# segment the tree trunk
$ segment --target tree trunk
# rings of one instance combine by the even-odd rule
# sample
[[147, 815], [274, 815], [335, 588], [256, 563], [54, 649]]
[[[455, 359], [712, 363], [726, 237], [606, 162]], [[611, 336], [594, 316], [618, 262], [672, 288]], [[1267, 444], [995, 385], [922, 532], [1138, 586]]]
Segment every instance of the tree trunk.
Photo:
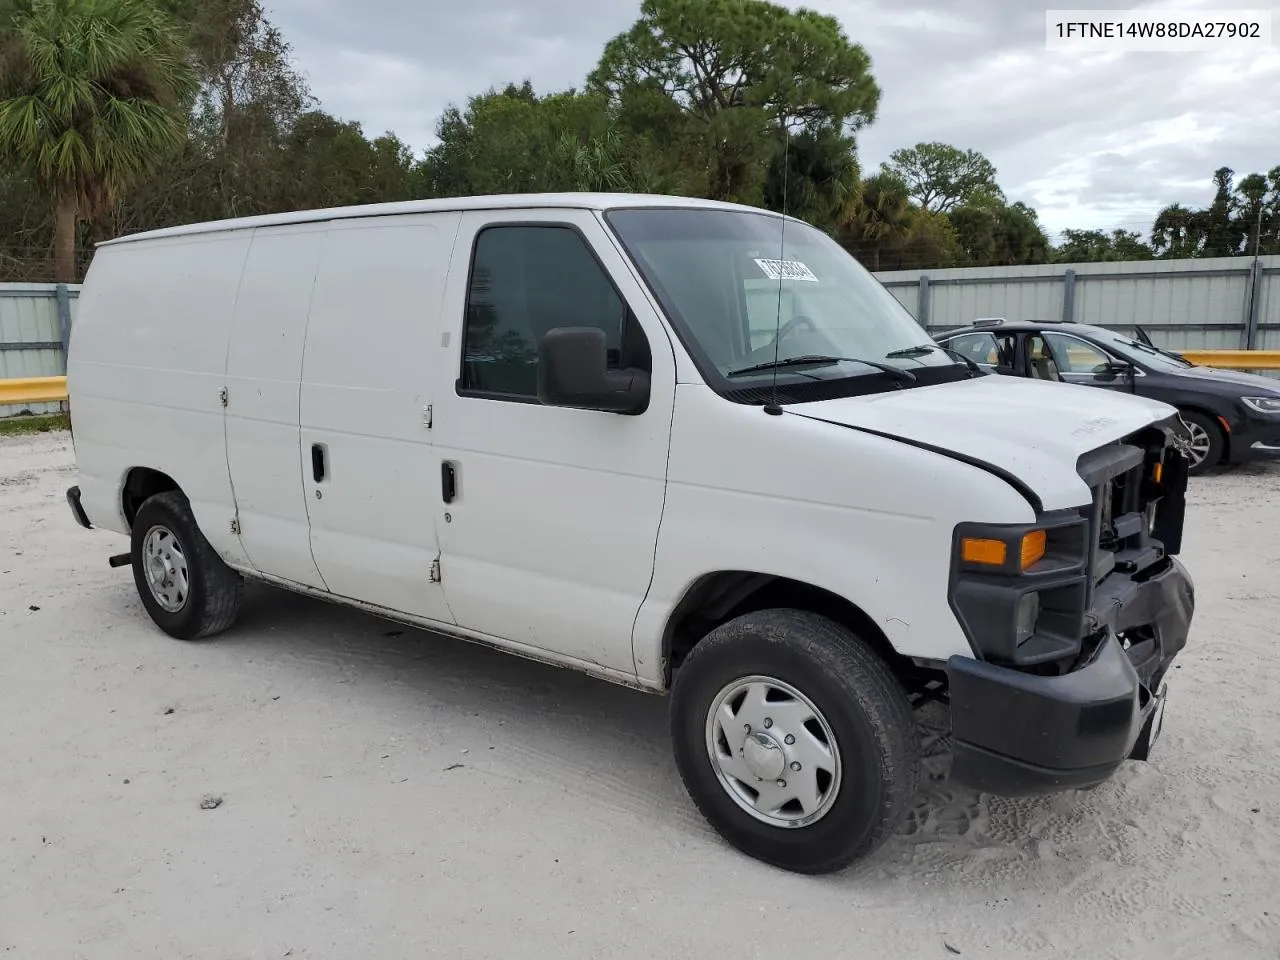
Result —
[[54, 238], [55, 282], [71, 284], [77, 282], [76, 253], [77, 202], [73, 193], [65, 192], [58, 196], [55, 209]]

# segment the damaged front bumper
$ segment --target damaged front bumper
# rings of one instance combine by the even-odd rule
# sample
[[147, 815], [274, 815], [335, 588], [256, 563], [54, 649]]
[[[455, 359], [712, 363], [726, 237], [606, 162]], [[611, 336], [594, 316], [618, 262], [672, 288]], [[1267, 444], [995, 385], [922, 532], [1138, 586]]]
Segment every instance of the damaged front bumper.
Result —
[[1165, 699], [1165, 679], [1174, 659], [1185, 645], [1194, 605], [1194, 589], [1188, 574], [1177, 560], [1170, 558], [1162, 571], [1139, 583], [1127, 579], [1100, 596], [1096, 614], [1108, 623], [1079, 667], [1058, 676], [1044, 676], [956, 655], [947, 663], [954, 743], [951, 779], [983, 791], [1011, 797], [1093, 786], [1109, 778], [1126, 759], [1145, 759], [1160, 729]]
[[[1194, 587], [1186, 570], [1176, 558], [1181, 546], [1188, 463], [1177, 451], [1172, 423], [1164, 423], [1082, 457], [1077, 469], [1093, 493], [1092, 502], [1072, 516], [1045, 515], [1038, 524], [1047, 531], [1046, 559], [1020, 573], [1011, 569], [984, 574], [958, 563], [953, 571], [952, 604], [973, 645], [974, 657], [954, 656], [946, 663], [954, 740], [953, 779], [994, 794], [1034, 794], [1095, 785], [1110, 777], [1126, 759], [1145, 759], [1160, 729], [1166, 697], [1165, 680], [1175, 657], [1185, 647], [1194, 609]], [[1016, 613], [1030, 593], [1041, 598], [1032, 627], [1019, 629]], [[1001, 535], [978, 527], [978, 535]]]

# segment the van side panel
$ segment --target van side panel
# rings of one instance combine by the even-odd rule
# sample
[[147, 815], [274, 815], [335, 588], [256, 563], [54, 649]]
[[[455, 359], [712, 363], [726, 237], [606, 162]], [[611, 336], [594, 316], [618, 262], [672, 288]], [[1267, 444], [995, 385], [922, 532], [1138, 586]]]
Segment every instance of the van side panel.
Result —
[[686, 591], [703, 576], [723, 571], [747, 571], [797, 580], [844, 598], [866, 613], [900, 654], [940, 660], [973, 653], [947, 601], [953, 531], [957, 522], [1026, 523], [1035, 519], [1034, 510], [1002, 480], [978, 468], [900, 442], [791, 415], [769, 416], [758, 407], [727, 402], [703, 384], [680, 383], [677, 392], [667, 491], [653, 582], [636, 624], [636, 661], [640, 680], [657, 684], [663, 677], [661, 654], [666, 623]]
[[259, 229], [254, 235], [243, 275], [231, 332], [226, 378], [229, 394], [226, 416], [227, 457], [240, 524], [240, 540], [253, 567], [260, 572], [324, 590], [325, 585], [312, 558], [309, 527], [300, 456], [299, 409], [304, 339], [315, 278], [325, 237], [325, 223]]
[[87, 278], [71, 343], [68, 374], [82, 503], [93, 524], [120, 532], [128, 532], [121, 508], [122, 485], [132, 467], [150, 468], [167, 474], [183, 489], [204, 535], [227, 562], [239, 566], [247, 561], [231, 528], [235, 507], [227, 468], [221, 399], [229, 333], [239, 282], [251, 239], [247, 230], [223, 233], [127, 244], [100, 249]]
[[[301, 465], [315, 563], [332, 593], [447, 624], [453, 623], [440, 584], [431, 582], [432, 567], [438, 556], [435, 510], [439, 501], [440, 469], [432, 454], [432, 434], [424, 416], [434, 388], [431, 361], [440, 341], [439, 311], [459, 217], [457, 213], [346, 221], [329, 225], [312, 301], [306, 338], [301, 397]], [[318, 478], [312, 449], [324, 471]]]

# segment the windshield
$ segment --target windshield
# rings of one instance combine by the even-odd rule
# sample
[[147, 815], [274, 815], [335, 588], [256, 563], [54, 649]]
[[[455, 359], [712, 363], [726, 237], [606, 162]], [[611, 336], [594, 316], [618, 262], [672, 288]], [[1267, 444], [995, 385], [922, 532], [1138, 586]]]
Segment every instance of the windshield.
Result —
[[1127, 359], [1157, 370], [1180, 371], [1192, 366], [1189, 362], [1179, 359], [1141, 342], [1108, 330], [1098, 330], [1095, 338]]
[[[725, 392], [771, 382], [776, 374], [780, 387], [823, 381], [849, 382], [848, 394], [969, 376], [968, 369], [938, 347], [900, 303], [842, 248], [820, 231], [795, 221], [785, 221], [774, 215], [722, 210], [653, 208], [613, 210], [606, 218], [663, 306], [710, 385]], [[916, 373], [916, 377], [892, 376], [885, 366]]]

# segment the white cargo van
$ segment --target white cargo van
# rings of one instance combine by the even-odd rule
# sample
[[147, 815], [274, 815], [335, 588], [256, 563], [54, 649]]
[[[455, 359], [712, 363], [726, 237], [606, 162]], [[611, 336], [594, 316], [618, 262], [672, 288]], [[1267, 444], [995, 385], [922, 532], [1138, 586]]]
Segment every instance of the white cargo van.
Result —
[[473, 198], [305, 212], [173, 228], [100, 245], [82, 291], [68, 372], [79, 482], [67, 495], [78, 522], [132, 536], [131, 564], [142, 601], [159, 628], [179, 639], [205, 638], [234, 624], [243, 578], [252, 578], [655, 692], [670, 692], [675, 762], [695, 804], [729, 843], [759, 859], [801, 872], [831, 871], [875, 849], [901, 821], [917, 787], [918, 745], [912, 707], [928, 699], [951, 704], [955, 779], [992, 793], [1017, 794], [1091, 786], [1147, 751], [1159, 730], [1169, 664], [1186, 643], [1194, 590], [1178, 560], [1187, 464], [1175, 410], [1130, 396], [988, 375], [938, 347], [889, 293], [827, 236], [802, 222], [752, 208], [665, 197], [575, 194]]

